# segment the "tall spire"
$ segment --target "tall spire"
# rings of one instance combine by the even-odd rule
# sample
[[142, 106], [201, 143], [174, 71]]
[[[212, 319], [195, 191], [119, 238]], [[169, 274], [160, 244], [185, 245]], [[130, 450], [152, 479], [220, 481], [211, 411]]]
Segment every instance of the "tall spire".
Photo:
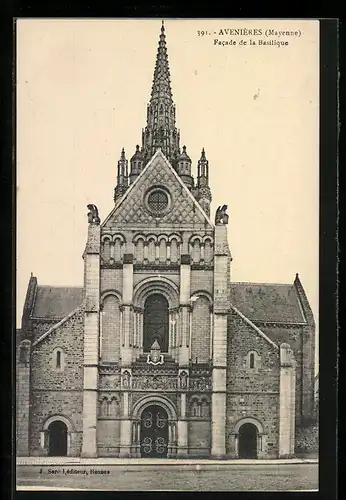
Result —
[[166, 40], [164, 22], [162, 20], [161, 33], [159, 38], [159, 42], [155, 67], [151, 95], [151, 102], [160, 100], [160, 97], [164, 97], [171, 104], [173, 104], [169, 67], [167, 51], [166, 44]]
[[174, 166], [179, 152], [179, 133], [175, 126], [175, 106], [173, 100], [167, 51], [165, 29], [164, 23], [162, 20], [161, 32], [159, 37], [159, 41], [153, 79], [150, 101], [147, 108], [147, 124], [142, 133], [142, 152], [144, 159], [144, 164], [147, 163], [159, 147]]

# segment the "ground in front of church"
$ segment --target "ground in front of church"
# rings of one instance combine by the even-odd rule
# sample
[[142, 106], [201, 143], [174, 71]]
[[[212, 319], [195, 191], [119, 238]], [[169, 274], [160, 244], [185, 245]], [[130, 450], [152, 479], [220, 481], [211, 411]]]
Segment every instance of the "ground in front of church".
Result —
[[225, 462], [203, 461], [184, 461], [178, 464], [175, 460], [165, 464], [152, 460], [141, 464], [137, 462], [120, 465], [106, 459], [99, 463], [81, 464], [71, 461], [60, 462], [54, 465], [32, 464], [17, 464], [16, 479], [17, 489], [55, 490], [53, 489], [70, 490], [155, 491], [299, 491], [318, 490], [318, 465], [317, 460], [265, 461], [229, 461]]

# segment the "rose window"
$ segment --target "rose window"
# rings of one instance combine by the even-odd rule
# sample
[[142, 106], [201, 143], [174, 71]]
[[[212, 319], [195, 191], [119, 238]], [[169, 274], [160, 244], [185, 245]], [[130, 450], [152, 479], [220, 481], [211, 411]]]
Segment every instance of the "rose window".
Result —
[[160, 190], [155, 190], [149, 194], [147, 202], [149, 207], [152, 212], [159, 213], [163, 212], [168, 206], [169, 200], [167, 195], [164, 191]]

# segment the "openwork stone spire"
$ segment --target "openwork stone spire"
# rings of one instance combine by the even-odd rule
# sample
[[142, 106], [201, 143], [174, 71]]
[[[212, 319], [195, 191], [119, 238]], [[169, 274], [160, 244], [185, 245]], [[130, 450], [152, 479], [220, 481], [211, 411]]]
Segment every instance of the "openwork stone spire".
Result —
[[179, 155], [179, 133], [175, 126], [175, 107], [172, 94], [168, 58], [166, 44], [166, 40], [164, 22], [162, 22], [161, 33], [159, 38], [159, 42], [155, 67], [150, 101], [147, 108], [147, 124], [145, 128], [142, 132], [142, 152], [144, 161], [144, 165], [148, 162], [159, 147], [175, 168], [178, 153]]

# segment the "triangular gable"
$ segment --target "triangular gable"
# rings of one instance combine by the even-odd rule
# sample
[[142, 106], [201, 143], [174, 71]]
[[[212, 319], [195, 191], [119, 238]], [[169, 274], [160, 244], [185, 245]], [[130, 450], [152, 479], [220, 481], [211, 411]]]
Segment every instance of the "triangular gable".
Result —
[[160, 217], [160, 223], [165, 224], [175, 223], [184, 224], [203, 224], [207, 223], [210, 227], [214, 227], [211, 221], [169, 162], [159, 148], [137, 178], [124, 195], [117, 203], [112, 211], [102, 224], [102, 227], [109, 227], [113, 225], [118, 225], [130, 223], [139, 224], [149, 224], [154, 225], [157, 221], [155, 217], [148, 212], [145, 208], [143, 200], [148, 189], [154, 185], [165, 185], [172, 195], [173, 201], [173, 205], [171, 210], [167, 214]]
[[276, 349], [279, 349], [279, 346], [276, 344], [250, 320], [239, 311], [236, 307], [231, 304], [230, 305], [232, 310], [245, 322], [260, 336], [268, 343], [273, 347]]
[[62, 320], [55, 324], [50, 328], [36, 340], [33, 343], [33, 347], [40, 343], [41, 342], [60, 327], [63, 325], [76, 314], [79, 312], [82, 306], [80, 306], [77, 308], [62, 319]]

